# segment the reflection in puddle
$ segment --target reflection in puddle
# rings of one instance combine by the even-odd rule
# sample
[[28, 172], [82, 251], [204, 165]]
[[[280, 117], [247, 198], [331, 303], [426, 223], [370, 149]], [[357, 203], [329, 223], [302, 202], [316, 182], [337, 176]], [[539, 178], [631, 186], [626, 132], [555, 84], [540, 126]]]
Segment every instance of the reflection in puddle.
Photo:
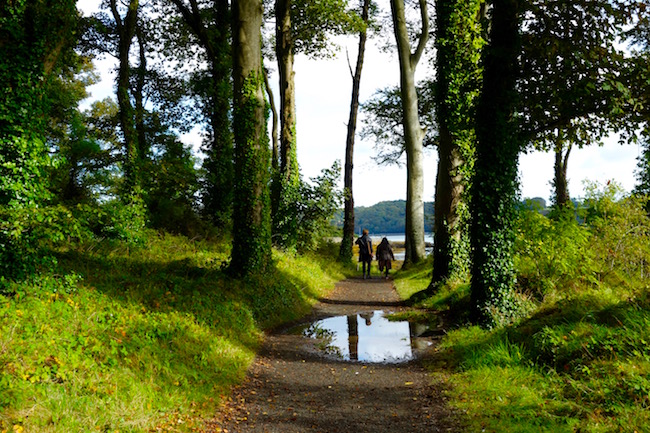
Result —
[[412, 324], [406, 321], [390, 321], [386, 319], [383, 310], [346, 316], [332, 317], [315, 322], [301, 329], [303, 334], [308, 337], [318, 339], [318, 347], [328, 355], [332, 355], [344, 360], [368, 362], [373, 363], [396, 363], [409, 361], [414, 358], [416, 352], [429, 346], [430, 342], [416, 338], [427, 330], [427, 326]]

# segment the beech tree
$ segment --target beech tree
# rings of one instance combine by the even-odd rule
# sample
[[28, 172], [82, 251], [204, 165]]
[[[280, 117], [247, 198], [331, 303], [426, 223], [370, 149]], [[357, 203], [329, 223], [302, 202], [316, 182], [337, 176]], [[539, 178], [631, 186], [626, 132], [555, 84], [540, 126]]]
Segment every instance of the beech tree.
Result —
[[363, 28], [355, 14], [348, 10], [348, 0], [275, 0], [275, 18], [276, 22], [275, 47], [279, 76], [280, 106], [279, 169], [276, 173], [273, 184], [272, 205], [274, 239], [277, 244], [286, 248], [294, 248], [297, 240], [297, 232], [296, 203], [299, 198], [301, 181], [297, 156], [294, 55], [300, 52], [312, 57], [327, 56], [331, 51], [329, 42], [330, 36], [348, 33]]
[[482, 91], [478, 101], [476, 126], [477, 142], [474, 178], [472, 182], [470, 209], [471, 214], [470, 237], [472, 256], [472, 267], [471, 296], [474, 316], [477, 321], [486, 324], [494, 324], [508, 319], [517, 310], [513, 291], [515, 279], [512, 252], [514, 241], [514, 224], [518, 191], [517, 171], [519, 154], [521, 146], [517, 120], [515, 114], [518, 102], [516, 87], [519, 71], [521, 0], [492, 0], [490, 29], [487, 45], [483, 52], [483, 78]]
[[479, 96], [482, 70], [479, 64], [480, 51], [484, 43], [481, 26], [485, 5], [483, 0], [464, 1], [452, 0], [437, 0], [436, 5], [436, 54], [435, 111], [439, 133], [438, 148], [438, 165], [435, 194], [433, 272], [430, 290], [434, 289], [436, 284], [454, 276], [466, 276], [469, 270], [468, 222], [468, 187], [471, 182], [476, 136], [474, 128], [475, 108]]
[[428, 9], [426, 0], [419, 0], [419, 4], [422, 27], [415, 51], [411, 52], [410, 39], [406, 22], [404, 0], [390, 0], [394, 33], [397, 45], [400, 69], [400, 85], [406, 155], [407, 177], [405, 252], [404, 266], [421, 261], [425, 258], [423, 192], [424, 188], [423, 173], [423, 138], [425, 132], [420, 123], [418, 109], [418, 101], [414, 76], [417, 65], [424, 51], [429, 35], [429, 26]]
[[351, 69], [353, 83], [349, 117], [347, 129], [344, 174], [344, 212], [343, 235], [340, 247], [339, 259], [344, 262], [349, 262], [352, 257], [352, 247], [355, 235], [354, 230], [355, 225], [354, 214], [353, 181], [353, 160], [356, 131], [358, 108], [359, 110], [359, 95], [362, 71], [365, 53], [365, 47], [367, 36], [367, 27], [369, 20], [370, 0], [363, 0], [361, 7], [361, 18], [366, 25], [363, 30], [359, 33], [359, 40], [356, 65], [353, 74]]
[[270, 264], [271, 256], [270, 196], [268, 191], [270, 158], [266, 125], [266, 102], [264, 97], [261, 40], [261, 30], [263, 10], [261, 0], [233, 0], [232, 5], [232, 36], [234, 107], [233, 116], [235, 147], [235, 175], [238, 180], [234, 187], [234, 193], [237, 198], [233, 207], [233, 237], [231, 258], [229, 269], [234, 275], [245, 275], [265, 271]]
[[202, 107], [208, 126], [208, 136], [203, 148], [206, 155], [203, 165], [206, 173], [204, 182], [203, 203], [205, 215], [213, 221], [222, 224], [230, 221], [233, 194], [233, 145], [232, 128], [230, 120], [232, 95], [231, 72], [232, 66], [230, 40], [230, 10], [228, 0], [212, 0], [206, 4], [197, 0], [166, 0], [171, 2], [180, 14], [183, 22], [194, 37], [194, 41], [201, 47], [201, 56], [209, 66], [204, 80], [199, 74], [194, 73], [195, 92], [204, 98]]

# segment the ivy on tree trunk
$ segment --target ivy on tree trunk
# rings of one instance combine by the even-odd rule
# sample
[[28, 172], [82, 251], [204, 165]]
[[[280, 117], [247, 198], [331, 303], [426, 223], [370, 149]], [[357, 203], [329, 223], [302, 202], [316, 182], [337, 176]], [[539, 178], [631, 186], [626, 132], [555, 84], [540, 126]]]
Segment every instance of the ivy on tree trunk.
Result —
[[270, 199], [268, 189], [270, 159], [266, 126], [267, 112], [263, 89], [263, 73], [261, 61], [261, 40], [262, 6], [260, 0], [236, 0], [232, 2], [233, 22], [233, 67], [234, 101], [235, 172], [236, 180], [234, 189], [233, 224], [233, 236], [231, 260], [229, 268], [232, 274], [240, 276], [263, 272], [269, 267], [271, 260], [271, 238]]
[[480, 51], [484, 43], [481, 33], [481, 20], [484, 8], [483, 0], [464, 1], [454, 0], [437, 0], [436, 5], [436, 65], [437, 75], [435, 85], [436, 115], [439, 132], [438, 153], [439, 157], [436, 184], [434, 223], [433, 275], [430, 289], [434, 289], [437, 283], [444, 281], [455, 275], [465, 275], [469, 272], [468, 229], [468, 188], [473, 172], [473, 161], [476, 142], [474, 127], [476, 101], [479, 93], [481, 80]]
[[515, 313], [516, 307], [513, 290], [515, 281], [513, 263], [514, 225], [518, 192], [517, 170], [520, 147], [517, 124], [514, 118], [518, 97], [515, 85], [518, 75], [520, 0], [493, 0], [490, 40], [484, 52], [483, 87], [479, 102], [477, 116], [477, 140], [475, 175], [472, 186], [472, 200], [470, 206], [472, 221], [470, 234], [473, 257], [472, 270], [471, 295], [474, 317], [480, 323], [492, 325], [506, 321]]

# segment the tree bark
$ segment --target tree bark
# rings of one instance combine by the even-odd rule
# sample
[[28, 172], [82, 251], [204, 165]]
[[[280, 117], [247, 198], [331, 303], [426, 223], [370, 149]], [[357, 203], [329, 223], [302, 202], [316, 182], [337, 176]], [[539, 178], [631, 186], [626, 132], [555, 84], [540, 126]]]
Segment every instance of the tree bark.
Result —
[[280, 118], [280, 149], [279, 154], [280, 166], [273, 183], [272, 190], [273, 237], [274, 243], [284, 248], [293, 249], [297, 243], [298, 222], [296, 202], [299, 196], [300, 176], [297, 158], [296, 127], [294, 53], [295, 45], [291, 18], [292, 0], [276, 0], [275, 5], [276, 31], [276, 54], [278, 65], [279, 78]]
[[477, 146], [474, 178], [472, 186], [470, 241], [473, 255], [472, 267], [471, 298], [474, 318], [477, 322], [487, 325], [494, 325], [508, 321], [517, 308], [513, 295], [515, 277], [513, 261], [514, 227], [518, 194], [517, 172], [519, 151], [521, 147], [517, 124], [514, 115], [517, 104], [516, 80], [519, 74], [518, 56], [520, 51], [519, 36], [520, 0], [494, 0], [489, 44], [484, 51], [484, 64], [483, 87], [477, 111]]
[[[354, 231], [355, 223], [353, 191], [353, 159], [357, 120], [359, 104], [359, 97], [361, 77], [365, 53], [365, 47], [367, 36], [367, 32], [365, 28], [359, 35], [359, 41], [356, 65], [354, 73], [352, 77], [353, 84], [349, 118], [347, 130], [344, 175], [344, 212], [343, 235], [340, 247], [339, 257], [342, 262], [349, 262], [352, 258], [352, 248], [355, 235]], [[362, 11], [361, 17], [366, 24], [368, 24], [370, 0], [363, 0]]]
[[464, 277], [469, 270], [469, 249], [466, 239], [468, 219], [466, 208], [468, 196], [465, 191], [470, 181], [473, 169], [473, 154], [476, 146], [474, 128], [475, 98], [472, 94], [478, 94], [481, 74], [479, 65], [481, 38], [482, 0], [436, 0], [436, 58], [435, 113], [439, 131], [438, 164], [434, 205], [434, 239], [432, 280], [428, 291], [434, 291], [438, 284], [456, 275]]
[[136, 24], [136, 36], [138, 41], [139, 53], [139, 61], [134, 99], [135, 99], [135, 126], [138, 139], [138, 157], [141, 162], [146, 158], [148, 151], [148, 144], [146, 138], [145, 123], [144, 90], [146, 75], [146, 56], [145, 41], [142, 29], [141, 24]]
[[203, 15], [197, 0], [189, 0], [189, 8], [183, 0], [171, 0], [206, 52], [206, 58], [210, 68], [212, 87], [209, 91], [210, 104], [206, 111], [211, 131], [211, 140], [205, 149], [206, 157], [204, 164], [207, 174], [206, 194], [204, 198], [205, 211], [210, 218], [217, 223], [225, 223], [231, 221], [230, 214], [233, 198], [232, 192], [234, 179], [233, 164], [233, 150], [230, 119], [230, 78], [232, 68], [229, 37], [230, 21], [228, 0], [214, 0], [214, 14], [215, 24], [210, 26], [204, 22]]
[[567, 176], [568, 160], [572, 147], [570, 142], [566, 147], [566, 153], [564, 153], [565, 143], [562, 132], [558, 131], [555, 148], [554, 179], [555, 204], [558, 209], [564, 208], [570, 204], [570, 197], [568, 187], [568, 180]]
[[407, 30], [403, 0], [391, 0], [391, 9], [400, 67], [400, 85], [403, 113], [403, 122], [407, 163], [407, 185], [405, 235], [405, 253], [404, 268], [413, 263], [417, 263], [425, 258], [423, 192], [424, 188], [423, 173], [423, 142], [424, 131], [419, 122], [418, 103], [416, 91], [414, 74], [428, 39], [429, 31], [428, 13], [426, 0], [419, 0], [422, 24], [422, 30], [415, 53], [411, 53], [411, 49]]
[[446, 124], [440, 124], [439, 131], [438, 155], [439, 155], [434, 206], [434, 232], [433, 269], [432, 284], [448, 279], [452, 272], [454, 259], [454, 245], [460, 244], [462, 231], [461, 224], [461, 216], [459, 210], [465, 189], [465, 180], [460, 170], [461, 166], [466, 162], [462, 156], [459, 147], [455, 144], [451, 134]]
[[294, 45], [291, 20], [291, 0], [276, 0], [275, 6], [276, 18], [276, 53], [278, 64], [280, 100], [280, 167], [282, 178], [288, 182], [296, 173], [297, 165], [295, 160], [296, 154], [296, 139], [295, 134], [296, 120], [295, 97]]
[[272, 152], [271, 157], [271, 166], [274, 171], [279, 170], [279, 159], [278, 136], [278, 113], [275, 104], [275, 99], [268, 77], [268, 71], [264, 67], [264, 81], [265, 87], [269, 100], [269, 104], [272, 116], [271, 147]]
[[125, 152], [124, 171], [126, 194], [132, 193], [139, 187], [138, 172], [138, 139], [135, 127], [134, 109], [131, 103], [129, 91], [130, 70], [129, 55], [136, 29], [139, 0], [130, 0], [126, 16], [123, 20], [117, 8], [116, 0], [110, 0], [110, 6], [116, 25], [118, 40], [118, 59], [117, 94], [120, 124], [124, 137]]
[[233, 64], [234, 108], [233, 115], [235, 143], [235, 174], [237, 181], [234, 188], [235, 199], [233, 210], [233, 237], [231, 259], [229, 270], [235, 275], [239, 276], [264, 272], [271, 263], [270, 201], [268, 190], [270, 160], [266, 127], [266, 102], [264, 98], [261, 45], [262, 5], [260, 0], [232, 0], [233, 28]]

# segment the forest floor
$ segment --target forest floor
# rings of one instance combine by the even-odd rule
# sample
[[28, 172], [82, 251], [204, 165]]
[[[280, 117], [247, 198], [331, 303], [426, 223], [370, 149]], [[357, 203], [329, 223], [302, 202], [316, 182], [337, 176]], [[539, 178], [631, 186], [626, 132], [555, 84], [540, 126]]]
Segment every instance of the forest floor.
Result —
[[[345, 361], [321, 355], [307, 337], [299, 333], [288, 333], [286, 328], [269, 333], [243, 385], [235, 389], [225, 408], [210, 426], [210, 431], [236, 433], [254, 432], [283, 433], [301, 432], [356, 433], [407, 432], [411, 433], [460, 431], [458, 419], [445, 403], [443, 378], [427, 370], [424, 365], [435, 352], [435, 343], [414, 360], [394, 364]], [[400, 313], [409, 309], [400, 300], [391, 282], [376, 276], [372, 279], [349, 279], [339, 282], [334, 290], [317, 304], [310, 315], [303, 322], [315, 321], [327, 317], [360, 314], [380, 310]]]

